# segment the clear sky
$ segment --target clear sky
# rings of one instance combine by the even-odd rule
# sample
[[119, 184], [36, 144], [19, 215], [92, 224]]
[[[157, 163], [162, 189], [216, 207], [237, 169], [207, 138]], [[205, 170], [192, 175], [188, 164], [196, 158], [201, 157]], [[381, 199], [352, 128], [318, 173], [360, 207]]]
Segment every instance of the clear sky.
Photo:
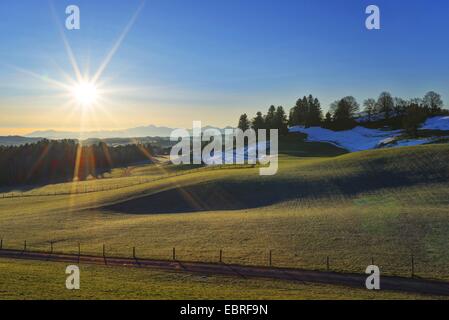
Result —
[[[244, 112], [252, 116], [258, 110], [265, 111], [271, 104], [282, 105], [289, 111], [298, 97], [311, 93], [319, 98], [325, 110], [333, 100], [351, 94], [361, 102], [366, 98], [378, 96], [381, 91], [388, 90], [395, 96], [407, 98], [422, 96], [431, 89], [441, 93], [447, 106], [449, 101], [449, 1], [443, 0], [291, 0], [148, 0], [127, 32], [98, 81], [99, 98], [96, 105], [86, 108], [75, 105], [65, 89], [54, 83], [71, 85], [67, 78], [77, 79], [62, 38], [67, 40], [82, 73], [92, 76], [101, 65], [141, 4], [141, 0], [57, 0], [1, 0], [0, 8], [0, 134], [22, 134], [39, 129], [76, 130], [82, 127], [89, 130], [125, 128], [151, 124], [175, 127], [190, 127], [193, 120], [217, 126], [235, 125], [239, 115]], [[370, 31], [365, 28], [365, 8], [370, 4], [379, 5], [381, 12], [381, 30]], [[64, 29], [66, 5], [77, 4], [81, 11], [81, 30]]]

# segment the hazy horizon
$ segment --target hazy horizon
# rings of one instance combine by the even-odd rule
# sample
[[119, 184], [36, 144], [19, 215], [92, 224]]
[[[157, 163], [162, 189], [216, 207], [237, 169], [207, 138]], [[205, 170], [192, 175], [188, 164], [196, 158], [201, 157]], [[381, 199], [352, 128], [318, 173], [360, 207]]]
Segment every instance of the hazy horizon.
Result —
[[[114, 132], [118, 132], [125, 131], [133, 129], [153, 127], [157, 129], [165, 129], [163, 128], [172, 129], [185, 129], [189, 130], [193, 126], [187, 127], [173, 127], [161, 125], [148, 124], [146, 125], [139, 125], [135, 127], [120, 128], [112, 129], [98, 129], [90, 130], [86, 129], [82, 131], [78, 128], [65, 128], [64, 130], [60, 130], [51, 128], [46, 129], [44, 128], [38, 128], [34, 129], [28, 128], [21, 128], [18, 132], [20, 133], [8, 133], [12, 128], [0, 129], [0, 136], [32, 136], [37, 137], [36, 134], [40, 132], [47, 132], [70, 133], [75, 133], [73, 134], [82, 133], [91, 133]], [[216, 128], [223, 129], [227, 127], [237, 127], [232, 125], [222, 126], [217, 126], [205, 123], [203, 123], [201, 127], [212, 127]], [[6, 134], [2, 134], [3, 131]]]

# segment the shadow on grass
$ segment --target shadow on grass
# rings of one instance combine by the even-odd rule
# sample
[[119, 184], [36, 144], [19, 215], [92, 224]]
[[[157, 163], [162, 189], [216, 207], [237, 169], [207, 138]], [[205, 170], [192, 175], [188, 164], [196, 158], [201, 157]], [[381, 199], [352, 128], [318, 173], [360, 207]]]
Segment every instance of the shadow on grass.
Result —
[[[140, 198], [130, 200], [114, 205], [103, 207], [103, 210], [119, 213], [132, 214], [180, 213], [224, 210], [238, 210], [262, 207], [275, 204], [280, 202], [299, 199], [304, 200], [310, 199], [328, 201], [332, 197], [351, 197], [361, 193], [373, 192], [380, 189], [405, 187], [420, 184], [425, 188], [424, 182], [412, 176], [399, 173], [386, 172], [369, 174], [365, 173], [357, 175], [323, 180], [297, 180], [293, 179], [275, 180], [256, 180], [244, 182], [232, 181], [222, 181], [218, 183], [210, 182], [203, 183], [183, 188], [177, 188]], [[448, 176], [432, 176], [432, 183], [448, 183]]]

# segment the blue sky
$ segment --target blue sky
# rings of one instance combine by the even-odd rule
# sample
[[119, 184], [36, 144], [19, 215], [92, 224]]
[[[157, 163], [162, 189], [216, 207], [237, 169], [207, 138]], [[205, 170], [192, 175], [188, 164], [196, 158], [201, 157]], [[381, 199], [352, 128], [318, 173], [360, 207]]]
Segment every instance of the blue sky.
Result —
[[[288, 111], [298, 97], [311, 93], [319, 98], [325, 110], [332, 101], [347, 95], [354, 95], [360, 102], [385, 90], [405, 98], [422, 96], [429, 90], [440, 92], [447, 105], [449, 101], [449, 2], [444, 0], [427, 1], [381, 0], [297, 0], [293, 1], [239, 0], [195, 0], [148, 0], [101, 78], [106, 93], [102, 107], [88, 112], [96, 113], [85, 119], [85, 129], [115, 129], [151, 124], [188, 127], [194, 119], [213, 125], [234, 125], [240, 113], [246, 112], [252, 116], [258, 110], [265, 111], [270, 104], [283, 105]], [[1, 0], [0, 5], [0, 108], [7, 117], [0, 120], [0, 133], [22, 133], [34, 129], [73, 129], [79, 127], [80, 114], [75, 108], [68, 117], [67, 97], [46, 82], [30, 76], [24, 70], [63, 82], [62, 71], [75, 77], [58, 28], [66, 20], [65, 7], [70, 4], [79, 5], [81, 12], [81, 30], [63, 31], [82, 70], [89, 66], [92, 74], [99, 66], [139, 6], [140, 0], [116, 1], [89, 0], [53, 1], [55, 16], [49, 0]], [[365, 28], [365, 8], [370, 4], [377, 4], [381, 11], [381, 30], [369, 31]]]

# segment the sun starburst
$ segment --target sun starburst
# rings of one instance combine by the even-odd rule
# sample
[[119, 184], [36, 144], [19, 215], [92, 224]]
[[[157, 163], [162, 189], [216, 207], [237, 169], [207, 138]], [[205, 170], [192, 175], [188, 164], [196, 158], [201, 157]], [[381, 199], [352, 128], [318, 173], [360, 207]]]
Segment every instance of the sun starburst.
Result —
[[85, 108], [91, 107], [98, 101], [99, 95], [98, 89], [96, 84], [92, 82], [87, 81], [83, 81], [71, 87], [71, 92], [75, 101]]

